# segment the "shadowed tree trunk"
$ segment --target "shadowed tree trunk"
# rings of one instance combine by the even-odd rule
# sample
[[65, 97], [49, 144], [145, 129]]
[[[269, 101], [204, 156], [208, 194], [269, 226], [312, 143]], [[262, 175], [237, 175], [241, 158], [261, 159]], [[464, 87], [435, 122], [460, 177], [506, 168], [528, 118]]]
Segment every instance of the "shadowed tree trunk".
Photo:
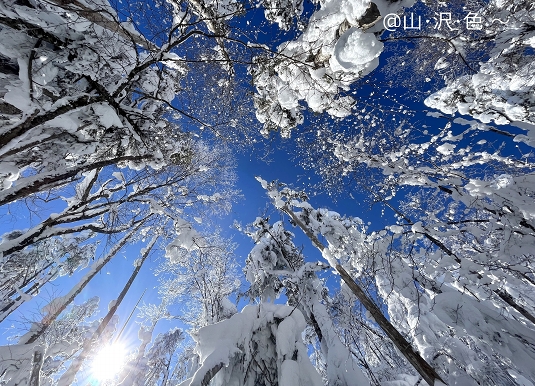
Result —
[[[383, 314], [379, 308], [360, 286], [355, 282], [341, 265], [337, 264], [334, 268], [340, 275], [342, 279], [361, 303], [370, 313], [376, 322], [385, 333], [392, 341], [399, 351], [429, 385], [434, 386], [437, 381], [444, 383], [433, 367], [423, 359], [420, 355], [395, 327], [391, 323]], [[291, 209], [285, 207], [282, 210], [289, 215], [292, 220], [300, 227], [305, 234], [322, 253], [326, 248], [318, 239], [295, 214]]]
[[34, 353], [33, 358], [32, 369], [29, 382], [28, 385], [31, 386], [39, 386], [40, 382], [40, 371], [43, 363], [44, 355], [43, 357], [43, 352], [40, 350], [36, 350]]

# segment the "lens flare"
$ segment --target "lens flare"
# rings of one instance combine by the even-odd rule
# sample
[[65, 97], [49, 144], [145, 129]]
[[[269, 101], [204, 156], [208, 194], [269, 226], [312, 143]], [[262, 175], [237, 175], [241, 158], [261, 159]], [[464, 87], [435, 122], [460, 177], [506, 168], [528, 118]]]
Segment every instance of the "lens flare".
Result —
[[92, 366], [92, 373], [95, 378], [102, 381], [113, 378], [122, 367], [124, 365], [126, 357], [126, 351], [123, 346], [117, 343], [106, 346], [99, 351], [93, 361]]

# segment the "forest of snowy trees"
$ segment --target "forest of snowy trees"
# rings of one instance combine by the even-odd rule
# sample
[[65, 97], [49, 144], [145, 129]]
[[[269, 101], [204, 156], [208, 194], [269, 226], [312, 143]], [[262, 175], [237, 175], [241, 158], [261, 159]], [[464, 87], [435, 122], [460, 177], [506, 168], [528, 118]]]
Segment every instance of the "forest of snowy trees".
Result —
[[[0, 386], [10, 385], [313, 386], [477, 386], [535, 386], [535, 3], [529, 0], [51, 0], [0, 0], [0, 329], [23, 319], [25, 328], [0, 347]], [[311, 183], [257, 178], [270, 209], [247, 214], [249, 223], [222, 230], [219, 221], [232, 222], [232, 206], [246, 194], [237, 180], [240, 153], [261, 159], [270, 153], [304, 169]], [[137, 343], [122, 354], [113, 351], [124, 336], [117, 309], [152, 261], [150, 285], [159, 302], [141, 302], [134, 310]], [[98, 290], [91, 284], [127, 251], [129, 268], [120, 292], [108, 306], [100, 304]], [[90, 373], [106, 353], [120, 359], [105, 376]], [[247, 236], [254, 245], [245, 257], [238, 254], [231, 232]], [[332, 211], [339, 202], [364, 202], [346, 214]], [[363, 211], [364, 206], [380, 207], [382, 216], [372, 217]], [[37, 303], [52, 288], [61, 289], [44, 304]]]

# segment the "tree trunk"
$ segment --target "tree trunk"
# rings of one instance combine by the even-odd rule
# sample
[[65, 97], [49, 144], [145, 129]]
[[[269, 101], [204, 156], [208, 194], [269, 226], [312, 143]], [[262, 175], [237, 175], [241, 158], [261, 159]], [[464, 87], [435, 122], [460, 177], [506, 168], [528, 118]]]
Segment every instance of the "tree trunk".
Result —
[[343, 267], [337, 264], [335, 268], [344, 281], [364, 306], [370, 313], [376, 322], [392, 341], [398, 349], [413, 366], [429, 385], [433, 386], [437, 380], [443, 382], [441, 378], [431, 366], [421, 357], [419, 353], [414, 350], [411, 345], [388, 320], [383, 314], [381, 310], [375, 304], [372, 299], [368, 297], [366, 293], [360, 288]]
[[39, 349], [34, 352], [33, 358], [32, 369], [29, 382], [28, 385], [31, 386], [39, 386], [40, 382], [40, 373], [43, 362], [44, 356], [43, 357], [43, 352]]
[[58, 381], [58, 386], [66, 385], [72, 385], [75, 376], [86, 358], [92, 350], [94, 345], [109, 323], [131, 286], [138, 274], [142, 266], [156, 242], [159, 236], [155, 236], [143, 252], [141, 260], [137, 263], [135, 269], [119, 295], [114, 305], [110, 308], [108, 312], [101, 322], [96, 330], [89, 339], [85, 340], [82, 351], [74, 360], [71, 365]]
[[[373, 301], [351, 277], [341, 265], [336, 264], [335, 269], [340, 275], [342, 279], [361, 303], [370, 313], [375, 321], [391, 340], [406, 359], [416, 370], [420, 375], [430, 386], [434, 386], [436, 381], [444, 382], [437, 373], [432, 366], [428, 364], [412, 346], [390, 322], [383, 314], [379, 308]], [[324, 251], [325, 247], [318, 239], [295, 214], [292, 210], [284, 207], [283, 211], [288, 214], [295, 223], [302, 229], [305, 234], [320, 251]]]
[[144, 221], [141, 221], [115, 245], [107, 255], [94, 263], [90, 270], [81, 280], [67, 295], [62, 298], [62, 302], [53, 310], [51, 310], [49, 315], [45, 316], [40, 326], [35, 333], [30, 336], [27, 340], [19, 342], [22, 344], [30, 344], [35, 342], [48, 328], [51, 324], [67, 307], [74, 299], [85, 287], [91, 280], [119, 251], [134, 235], [141, 226], [143, 225]]

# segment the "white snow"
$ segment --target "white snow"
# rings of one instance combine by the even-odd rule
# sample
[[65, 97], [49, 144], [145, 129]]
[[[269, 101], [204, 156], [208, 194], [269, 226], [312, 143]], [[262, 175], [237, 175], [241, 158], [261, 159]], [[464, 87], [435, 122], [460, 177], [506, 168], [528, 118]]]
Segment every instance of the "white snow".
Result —
[[445, 155], [449, 155], [453, 153], [456, 146], [456, 145], [449, 143], [445, 143], [437, 147], [437, 151], [442, 154]]
[[362, 32], [359, 28], [353, 27], [344, 33], [339, 39], [334, 48], [334, 54], [330, 60], [331, 68], [335, 71], [341, 71], [360, 72], [366, 69], [366, 72], [369, 72], [377, 67], [379, 60], [375, 60], [381, 53], [383, 49], [383, 43], [378, 41], [374, 34]]

